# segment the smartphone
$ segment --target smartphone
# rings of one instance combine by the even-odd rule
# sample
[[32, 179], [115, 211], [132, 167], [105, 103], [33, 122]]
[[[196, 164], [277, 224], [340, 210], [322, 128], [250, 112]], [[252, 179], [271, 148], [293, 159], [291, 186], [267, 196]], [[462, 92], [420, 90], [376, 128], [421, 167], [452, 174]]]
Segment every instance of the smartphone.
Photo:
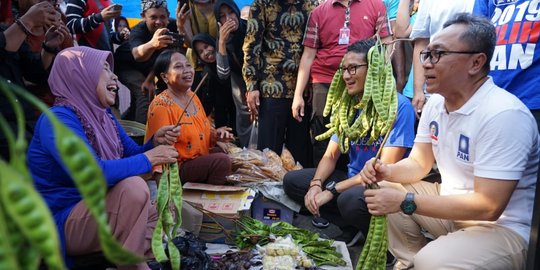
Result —
[[122, 5], [117, 4], [113, 4], [112, 10], [115, 11], [121, 11], [123, 7]]
[[180, 34], [179, 34], [175, 32], [173, 32], [169, 31], [164, 34], [167, 35], [168, 35], [172, 37], [177, 41], [183, 40]]
[[180, 8], [185, 4], [187, 4], [187, 9], [191, 8], [190, 7], [190, 5], [189, 0], [178, 0], [177, 3], [178, 1], [178, 5]]

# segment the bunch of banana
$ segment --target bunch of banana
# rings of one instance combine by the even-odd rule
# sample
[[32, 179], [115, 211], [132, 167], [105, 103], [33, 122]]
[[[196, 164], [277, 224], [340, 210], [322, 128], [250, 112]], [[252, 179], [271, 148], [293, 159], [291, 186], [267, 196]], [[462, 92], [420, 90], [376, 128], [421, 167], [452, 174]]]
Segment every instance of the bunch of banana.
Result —
[[[342, 77], [342, 70], [340, 69], [335, 73], [327, 95], [327, 99], [323, 113], [325, 117], [331, 113], [332, 116], [329, 124], [325, 126], [329, 129], [324, 133], [317, 136], [316, 139], [321, 140], [327, 139], [335, 133], [337, 134], [341, 152], [344, 153], [348, 152], [350, 141], [356, 141], [360, 138], [366, 137], [369, 138], [367, 144], [373, 144], [382, 136], [389, 132], [397, 113], [397, 95], [391, 62], [390, 60], [386, 60], [386, 45], [382, 43], [380, 37], [377, 37], [377, 41], [373, 47], [368, 51], [367, 59], [369, 64], [364, 88], [364, 92], [359, 102], [346, 91], [345, 83]], [[357, 110], [361, 110], [357, 118]]]

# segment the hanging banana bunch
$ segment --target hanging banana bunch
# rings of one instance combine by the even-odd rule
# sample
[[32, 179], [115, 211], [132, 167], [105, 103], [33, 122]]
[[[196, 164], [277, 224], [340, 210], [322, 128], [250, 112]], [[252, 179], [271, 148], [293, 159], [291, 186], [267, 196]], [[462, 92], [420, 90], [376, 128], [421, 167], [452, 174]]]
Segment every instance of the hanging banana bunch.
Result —
[[[324, 133], [316, 137], [317, 140], [323, 140], [330, 137], [336, 132], [341, 153], [347, 153], [349, 149], [349, 142], [357, 140], [364, 137], [368, 138], [367, 144], [372, 144], [378, 140], [382, 136], [389, 132], [397, 113], [397, 95], [395, 82], [392, 68], [391, 61], [386, 59], [387, 45], [383, 44], [379, 36], [377, 35], [377, 41], [373, 47], [368, 51], [367, 59], [369, 64], [363, 94], [358, 102], [355, 97], [350, 96], [346, 90], [342, 69], [338, 69], [334, 76], [328, 92], [327, 99], [323, 113], [326, 118], [331, 112], [331, 118], [330, 123], [325, 126], [329, 129]], [[360, 111], [359, 116], [355, 118], [358, 109]]]

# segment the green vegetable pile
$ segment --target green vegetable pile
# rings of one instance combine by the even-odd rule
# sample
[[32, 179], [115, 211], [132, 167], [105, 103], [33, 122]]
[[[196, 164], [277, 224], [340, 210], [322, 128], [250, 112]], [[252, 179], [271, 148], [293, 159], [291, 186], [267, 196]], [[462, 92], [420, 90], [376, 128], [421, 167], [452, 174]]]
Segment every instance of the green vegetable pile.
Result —
[[242, 216], [237, 222], [237, 229], [235, 242], [238, 248], [242, 249], [251, 248], [257, 244], [261, 245], [265, 245], [269, 243], [272, 235], [276, 237], [281, 236], [291, 235], [295, 243], [301, 247], [303, 252], [319, 266], [323, 265], [340, 266], [345, 266], [346, 262], [342, 258], [342, 254], [336, 251], [336, 247], [332, 246], [334, 240], [321, 240], [319, 234], [311, 232], [307, 230], [298, 228], [286, 222], [278, 222], [268, 225], [260, 221], [247, 216]]

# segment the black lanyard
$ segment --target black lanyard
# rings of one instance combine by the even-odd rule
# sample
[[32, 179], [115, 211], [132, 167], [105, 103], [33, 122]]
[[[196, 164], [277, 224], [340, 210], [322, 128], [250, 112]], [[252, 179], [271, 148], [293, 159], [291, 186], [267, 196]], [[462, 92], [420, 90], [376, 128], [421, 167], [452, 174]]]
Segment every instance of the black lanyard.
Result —
[[349, 0], [345, 11], [345, 17], [344, 28], [348, 28], [348, 27], [350, 20], [350, 10], [351, 2], [354, 0]]

